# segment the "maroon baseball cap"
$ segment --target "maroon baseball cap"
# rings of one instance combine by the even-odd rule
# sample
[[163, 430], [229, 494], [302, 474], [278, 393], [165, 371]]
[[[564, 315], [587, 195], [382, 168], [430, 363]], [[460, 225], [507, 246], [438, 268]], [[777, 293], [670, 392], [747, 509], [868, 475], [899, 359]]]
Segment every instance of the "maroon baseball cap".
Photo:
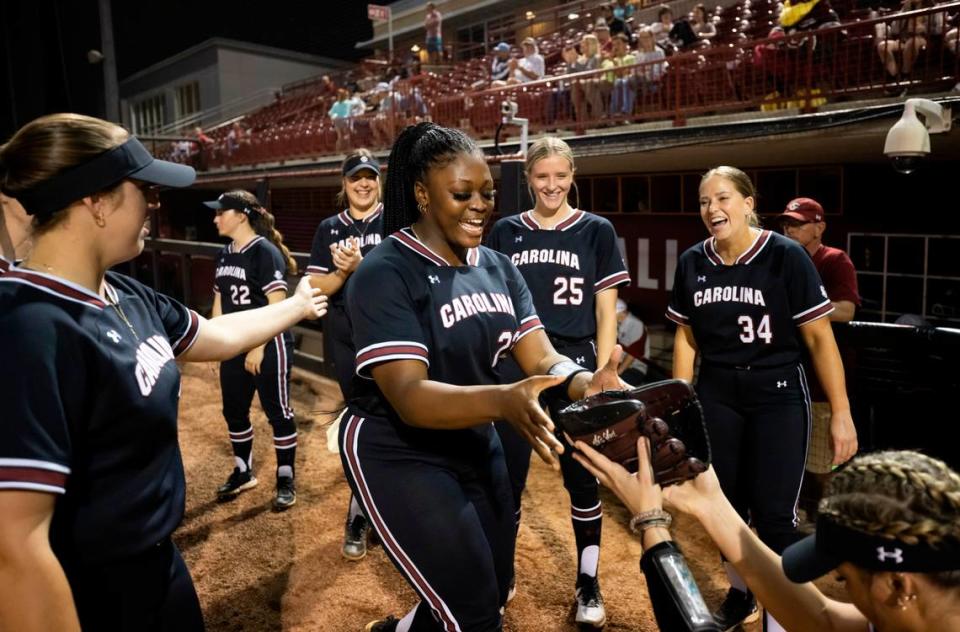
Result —
[[824, 221], [824, 212], [820, 204], [816, 201], [810, 198], [796, 198], [788, 203], [786, 209], [781, 215], [781, 219], [785, 217], [798, 221], [806, 223]]

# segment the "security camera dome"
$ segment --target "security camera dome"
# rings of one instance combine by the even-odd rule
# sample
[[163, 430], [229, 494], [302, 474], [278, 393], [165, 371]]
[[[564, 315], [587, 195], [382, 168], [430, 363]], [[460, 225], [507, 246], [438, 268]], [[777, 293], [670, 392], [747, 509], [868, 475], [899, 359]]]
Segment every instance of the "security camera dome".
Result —
[[927, 154], [917, 154], [915, 155], [903, 155], [893, 156], [891, 160], [894, 170], [901, 174], [907, 175], [913, 173], [919, 166]]

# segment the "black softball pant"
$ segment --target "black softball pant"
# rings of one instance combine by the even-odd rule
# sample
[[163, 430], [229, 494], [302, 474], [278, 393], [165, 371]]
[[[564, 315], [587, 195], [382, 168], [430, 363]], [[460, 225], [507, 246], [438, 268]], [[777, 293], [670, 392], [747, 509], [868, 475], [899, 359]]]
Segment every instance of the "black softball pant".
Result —
[[495, 632], [501, 630], [501, 607], [505, 604], [509, 581], [513, 573], [514, 531], [509, 483], [499, 438], [490, 428], [484, 445], [454, 457], [441, 448], [426, 450], [403, 437], [388, 419], [364, 416], [351, 405], [340, 424], [340, 453], [344, 471], [353, 492], [392, 561], [421, 599], [410, 632], [433, 631]]
[[713, 465], [724, 493], [742, 517], [755, 527], [761, 540], [778, 553], [797, 540], [797, 503], [804, 473], [811, 420], [809, 390], [803, 368], [799, 364], [767, 369], [721, 367], [704, 362], [701, 366], [696, 391], [703, 407], [711, 445]]
[[[576, 520], [589, 521], [600, 518], [601, 512], [597, 479], [572, 457], [573, 451], [561, 433], [557, 432], [557, 437], [566, 448], [559, 458], [564, 486], [570, 494], [572, 518]], [[521, 496], [526, 484], [533, 447], [505, 421], [498, 421], [495, 426], [503, 444], [513, 494], [516, 518], [518, 522], [521, 512]], [[596, 371], [596, 353], [594, 345], [590, 341], [569, 345], [553, 340], [557, 352], [569, 357], [579, 365], [591, 371]], [[509, 356], [502, 359], [500, 374], [502, 383], [511, 383], [525, 379], [525, 375], [513, 359]], [[567, 399], [543, 398], [552, 417], [562, 408], [570, 403]]]
[[63, 563], [83, 630], [101, 632], [202, 632], [204, 625], [200, 605], [191, 577], [177, 547], [168, 538], [140, 554], [118, 561], [101, 564]]
[[271, 339], [266, 345], [259, 375], [254, 376], [244, 368], [245, 352], [220, 364], [220, 381], [223, 405], [223, 415], [226, 419], [234, 454], [243, 461], [249, 461], [253, 436], [249, 413], [254, 391], [258, 394], [261, 405], [273, 429], [274, 443], [279, 465], [293, 465], [297, 440], [296, 425], [289, 392], [293, 353], [293, 343], [291, 334], [285, 333]]

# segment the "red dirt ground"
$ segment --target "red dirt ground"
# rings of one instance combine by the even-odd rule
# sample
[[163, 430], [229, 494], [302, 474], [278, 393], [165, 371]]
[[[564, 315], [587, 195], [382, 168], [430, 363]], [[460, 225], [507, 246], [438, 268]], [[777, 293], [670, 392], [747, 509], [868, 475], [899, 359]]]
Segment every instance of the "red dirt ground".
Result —
[[[302, 372], [295, 373], [292, 391], [300, 435], [297, 457], [298, 504], [286, 513], [271, 512], [275, 465], [269, 425], [255, 400], [251, 417], [255, 430], [254, 465], [259, 474], [260, 486], [223, 505], [214, 501], [215, 489], [234, 467], [221, 406], [216, 364], [185, 365], [180, 415], [180, 436], [187, 476], [187, 511], [182, 525], [175, 535], [196, 584], [209, 631], [360, 631], [372, 619], [391, 613], [401, 616], [415, 603], [415, 596], [378, 546], [361, 562], [350, 562], [341, 557], [340, 547], [349, 492], [338, 456], [326, 449], [326, 430], [340, 393], [333, 382]], [[560, 632], [577, 630], [571, 615], [575, 554], [566, 493], [558, 475], [535, 459], [531, 468], [517, 550], [518, 594], [506, 610], [504, 629], [509, 632]], [[629, 515], [616, 498], [603, 490], [605, 513], [600, 575], [608, 616], [607, 631], [651, 632], [657, 630], [639, 567], [640, 546], [625, 526]], [[675, 520], [673, 532], [682, 547], [709, 606], [717, 606], [727, 587], [717, 553], [696, 524], [681, 516]], [[760, 630], [756, 624], [745, 627], [750, 632]]]

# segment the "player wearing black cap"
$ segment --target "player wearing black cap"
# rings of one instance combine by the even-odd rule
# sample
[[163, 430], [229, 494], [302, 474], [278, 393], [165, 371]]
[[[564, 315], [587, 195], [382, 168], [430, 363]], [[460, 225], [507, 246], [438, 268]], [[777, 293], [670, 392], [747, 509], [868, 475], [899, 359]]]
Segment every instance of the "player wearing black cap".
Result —
[[[520, 271], [531, 292], [537, 312], [554, 347], [591, 372], [607, 362], [616, 343], [617, 333], [616, 306], [618, 286], [629, 282], [629, 276], [618, 248], [615, 230], [608, 220], [570, 206], [567, 195], [573, 186], [575, 166], [571, 149], [562, 139], [544, 136], [530, 147], [526, 164], [527, 178], [536, 200], [534, 209], [499, 220], [489, 234], [487, 246], [507, 255]], [[597, 575], [602, 524], [602, 511], [596, 479], [565, 452], [560, 459], [564, 485], [570, 496], [570, 509], [577, 550], [577, 570], [575, 587], [576, 623], [602, 628], [607, 618]], [[504, 446], [513, 492], [517, 526], [520, 522], [521, 499], [529, 467], [530, 447], [508, 424], [498, 423], [497, 428]], [[524, 375], [518, 366], [508, 358], [498, 366], [503, 380], [512, 383]], [[547, 402], [552, 415], [570, 402], [562, 398], [550, 398]]]
[[[833, 309], [809, 256], [793, 240], [756, 227], [755, 192], [747, 175], [733, 167], [718, 167], [704, 175], [700, 187], [701, 217], [712, 237], [688, 249], [679, 259], [667, 317], [677, 323], [672, 370], [676, 378], [693, 381], [695, 355], [702, 356], [697, 386], [712, 444], [713, 463], [724, 491], [745, 518], [748, 514], [761, 539], [778, 553], [797, 538], [797, 501], [803, 475], [810, 427], [809, 387], [801, 362], [801, 348], [809, 349], [816, 371], [831, 404], [839, 439], [836, 444], [838, 462], [846, 462], [856, 451], [857, 444], [839, 354], [827, 317]], [[756, 614], [756, 603], [733, 569], [727, 568], [733, 586], [716, 617], [727, 629]], [[776, 624], [767, 616], [768, 629]]]
[[[522, 276], [506, 257], [480, 245], [484, 224], [493, 209], [493, 179], [477, 145], [460, 131], [423, 123], [403, 130], [392, 148], [386, 186], [384, 228], [389, 237], [362, 262], [348, 288], [347, 302], [357, 354], [357, 379], [340, 431], [341, 458], [349, 482], [390, 558], [423, 600], [401, 621], [391, 618], [369, 624], [368, 631], [470, 630], [480, 632], [499, 630], [513, 566], [513, 508], [502, 448], [491, 422], [502, 418], [515, 425], [543, 459], [555, 464], [551, 449], [562, 450], [538, 401], [541, 390], [556, 386], [576, 400], [588, 390], [619, 386], [615, 361], [593, 374], [554, 351], [541, 326]], [[495, 367], [510, 352], [531, 378], [501, 386]]]
[[[661, 630], [703, 632], [719, 629], [709, 616], [679, 547], [673, 543], [669, 532], [670, 516], [662, 511], [664, 501], [671, 508], [694, 516], [764, 605], [786, 629], [837, 632], [919, 632], [960, 629], [960, 477], [941, 461], [911, 451], [888, 451], [859, 456], [840, 468], [828, 484], [814, 534], [786, 548], [782, 558], [761, 541], [723, 494], [712, 466], [693, 480], [661, 490], [649, 472], [651, 460], [645, 438], [638, 443], [639, 472], [635, 475], [580, 442], [575, 458], [587, 465], [627, 506], [635, 516], [630, 525], [638, 524], [644, 552], [641, 562], [654, 612]], [[846, 589], [850, 601], [842, 602], [823, 595], [813, 581], [833, 571]]]
[[175, 358], [194, 362], [224, 359], [266, 341], [304, 317], [314, 318], [325, 312], [325, 299], [303, 282], [293, 298], [265, 308], [207, 321], [176, 301], [108, 268], [139, 255], [149, 232], [147, 209], [158, 204], [158, 186], [188, 186], [196, 176], [192, 168], [156, 160], [125, 129], [105, 121], [71, 113], [40, 118], [24, 126], [0, 150], [0, 190], [20, 201], [33, 218], [33, 248], [21, 266], [0, 278], [0, 345], [8, 361], [0, 362], [0, 388], [4, 405], [0, 439], [0, 630], [200, 630], [204, 626], [192, 580], [170, 536], [183, 517], [185, 486], [175, 424], [181, 379]]
[[[368, 150], [361, 148], [348, 155], [341, 165], [342, 177], [341, 189], [337, 197], [337, 205], [344, 210], [321, 222], [314, 236], [309, 264], [307, 268], [313, 286], [322, 290], [330, 299], [330, 311], [324, 322], [336, 376], [345, 402], [349, 401], [355, 365], [355, 351], [351, 337], [351, 329], [345, 306], [346, 287], [364, 256], [380, 243], [382, 238], [382, 205], [380, 201], [380, 168], [376, 158]], [[351, 497], [346, 522], [342, 553], [347, 559], [360, 560], [366, 555], [369, 524], [355, 499]]]
[[[273, 504], [276, 510], [284, 510], [296, 504], [295, 479], [295, 463], [297, 435], [294, 413], [289, 400], [290, 373], [294, 339], [288, 330], [265, 343], [220, 364], [220, 382], [224, 416], [228, 425], [235, 466], [227, 481], [216, 490], [219, 500], [228, 500], [257, 485], [252, 462], [253, 429], [248, 416], [255, 390], [272, 427], [277, 464], [276, 493]], [[213, 317], [253, 309], [284, 300], [287, 295], [286, 275], [296, 275], [297, 267], [275, 226], [274, 218], [255, 196], [243, 189], [225, 192], [215, 201], [204, 203], [217, 211], [214, 220], [220, 235], [233, 240], [217, 255], [215, 271]]]

